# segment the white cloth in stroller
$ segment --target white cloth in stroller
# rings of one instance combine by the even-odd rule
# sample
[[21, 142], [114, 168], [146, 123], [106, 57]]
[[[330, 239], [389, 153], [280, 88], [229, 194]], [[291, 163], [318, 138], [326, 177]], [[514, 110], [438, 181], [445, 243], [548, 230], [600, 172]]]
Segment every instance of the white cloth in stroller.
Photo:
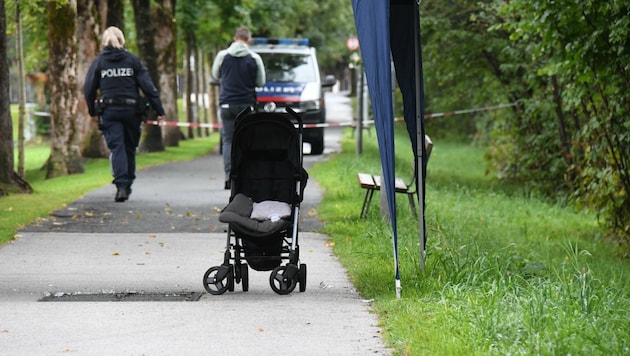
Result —
[[254, 202], [250, 218], [263, 221], [268, 219], [274, 222], [278, 221], [282, 218], [290, 216], [291, 210], [289, 204], [283, 202], [277, 201], [263, 201], [259, 203]]
[[226, 223], [235, 224], [247, 230], [264, 234], [277, 231], [285, 226], [289, 222], [283, 218], [290, 216], [291, 210], [289, 204], [283, 202], [273, 201], [265, 201], [258, 203], [254, 203], [252, 199], [239, 192], [225, 208], [224, 208], [219, 216], [219, 221]]

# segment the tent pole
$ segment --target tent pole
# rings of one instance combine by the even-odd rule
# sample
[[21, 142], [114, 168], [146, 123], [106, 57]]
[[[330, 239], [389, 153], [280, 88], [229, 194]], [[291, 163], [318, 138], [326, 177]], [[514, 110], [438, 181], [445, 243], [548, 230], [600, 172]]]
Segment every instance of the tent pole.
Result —
[[419, 226], [420, 240], [420, 267], [423, 273], [425, 272], [426, 244], [425, 200], [426, 159], [426, 145], [424, 123], [424, 97], [423, 74], [421, 49], [419, 0], [417, 0], [414, 5], [413, 11], [414, 15], [414, 26], [413, 30], [414, 34], [415, 71], [416, 105], [417, 141], [416, 164], [416, 184], [418, 195], [418, 204], [420, 212]]

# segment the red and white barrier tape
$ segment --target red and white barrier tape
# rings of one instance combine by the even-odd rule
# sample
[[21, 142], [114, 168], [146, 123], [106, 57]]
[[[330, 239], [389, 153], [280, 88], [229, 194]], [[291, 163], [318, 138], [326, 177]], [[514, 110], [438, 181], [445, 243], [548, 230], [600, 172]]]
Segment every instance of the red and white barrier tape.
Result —
[[446, 112], [430, 114], [425, 114], [423, 118], [432, 118], [450, 116], [479, 112], [484, 111], [489, 111], [499, 109], [516, 106], [516, 103], [511, 103], [507, 104], [502, 104], [494, 106], [491, 106], [480, 108], [461, 110]]
[[[427, 114], [424, 115], [424, 119], [458, 115], [499, 109], [516, 106], [515, 102], [507, 104], [502, 104], [494, 106], [490, 106], [481, 108], [469, 109], [446, 112]], [[150, 125], [167, 126], [190, 127], [213, 128], [221, 128], [223, 124], [217, 123], [198, 123], [182, 122], [164, 121], [160, 122], [152, 120], [149, 120], [145, 123]], [[318, 123], [319, 124], [304, 124], [303, 128], [307, 129], [314, 128], [339, 127], [352, 127], [356, 126], [356, 121], [346, 121], [344, 122]], [[362, 123], [366, 125], [374, 124], [374, 120], [367, 120]], [[404, 118], [396, 118], [395, 121], [404, 121]]]
[[[212, 128], [221, 128], [223, 124], [217, 123], [198, 123], [182, 122], [164, 121], [160, 122], [153, 120], [148, 120], [144, 122], [149, 125], [166, 126], [191, 127]], [[303, 128], [307, 129], [312, 128], [338, 127], [351, 126], [355, 126], [354, 121], [346, 121], [348, 122], [328, 123], [308, 124], [304, 124]], [[365, 123], [370, 123], [374, 121], [365, 121]]]

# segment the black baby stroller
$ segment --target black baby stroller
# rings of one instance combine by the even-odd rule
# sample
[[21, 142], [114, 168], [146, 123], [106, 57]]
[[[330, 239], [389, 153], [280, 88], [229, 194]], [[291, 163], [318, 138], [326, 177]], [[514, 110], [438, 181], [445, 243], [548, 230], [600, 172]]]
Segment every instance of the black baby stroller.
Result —
[[[299, 209], [308, 176], [302, 165], [302, 120], [298, 114], [289, 109], [290, 113], [254, 113], [247, 110], [237, 116], [231, 151], [231, 192], [229, 204], [222, 210], [218, 220], [228, 224], [227, 245], [223, 264], [209, 268], [203, 276], [204, 288], [211, 294], [219, 295], [234, 290], [235, 283], [241, 283], [244, 292], [249, 289], [248, 266], [257, 271], [272, 271], [269, 279], [271, 287], [277, 294], [290, 294], [298, 284], [301, 293], [306, 290], [306, 264], [299, 264], [298, 221]], [[291, 118], [298, 122], [297, 130]]]

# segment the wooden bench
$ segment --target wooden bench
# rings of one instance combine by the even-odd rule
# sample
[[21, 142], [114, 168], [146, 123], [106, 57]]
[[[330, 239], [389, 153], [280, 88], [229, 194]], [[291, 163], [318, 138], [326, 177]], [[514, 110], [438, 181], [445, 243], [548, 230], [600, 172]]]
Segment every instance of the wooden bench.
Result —
[[[381, 187], [381, 176], [373, 175], [366, 173], [358, 173], [357, 176], [361, 188], [366, 189], [366, 193], [364, 198], [360, 216], [361, 218], [365, 218], [367, 216], [372, 199], [375, 191], [380, 191]], [[408, 198], [410, 206], [415, 217], [417, 218], [415, 204], [415, 191], [411, 188], [414, 184], [415, 176], [412, 181], [408, 186], [401, 178], [395, 178], [395, 192], [398, 193], [406, 194]]]
[[[358, 173], [357, 176], [361, 188], [366, 189], [366, 195], [365, 195], [361, 212], [360, 217], [364, 218], [367, 216], [369, 208], [371, 202], [375, 191], [381, 189], [381, 176], [372, 175], [367, 173]], [[416, 191], [411, 188], [416, 186], [416, 178], [415, 173], [409, 184], [407, 184], [400, 178], [395, 178], [395, 192], [405, 194], [407, 195], [412, 212], [417, 219], [417, 214], [415, 205]], [[425, 135], [425, 144], [427, 160], [428, 161], [432, 152], [433, 144], [431, 138], [427, 135]]]

